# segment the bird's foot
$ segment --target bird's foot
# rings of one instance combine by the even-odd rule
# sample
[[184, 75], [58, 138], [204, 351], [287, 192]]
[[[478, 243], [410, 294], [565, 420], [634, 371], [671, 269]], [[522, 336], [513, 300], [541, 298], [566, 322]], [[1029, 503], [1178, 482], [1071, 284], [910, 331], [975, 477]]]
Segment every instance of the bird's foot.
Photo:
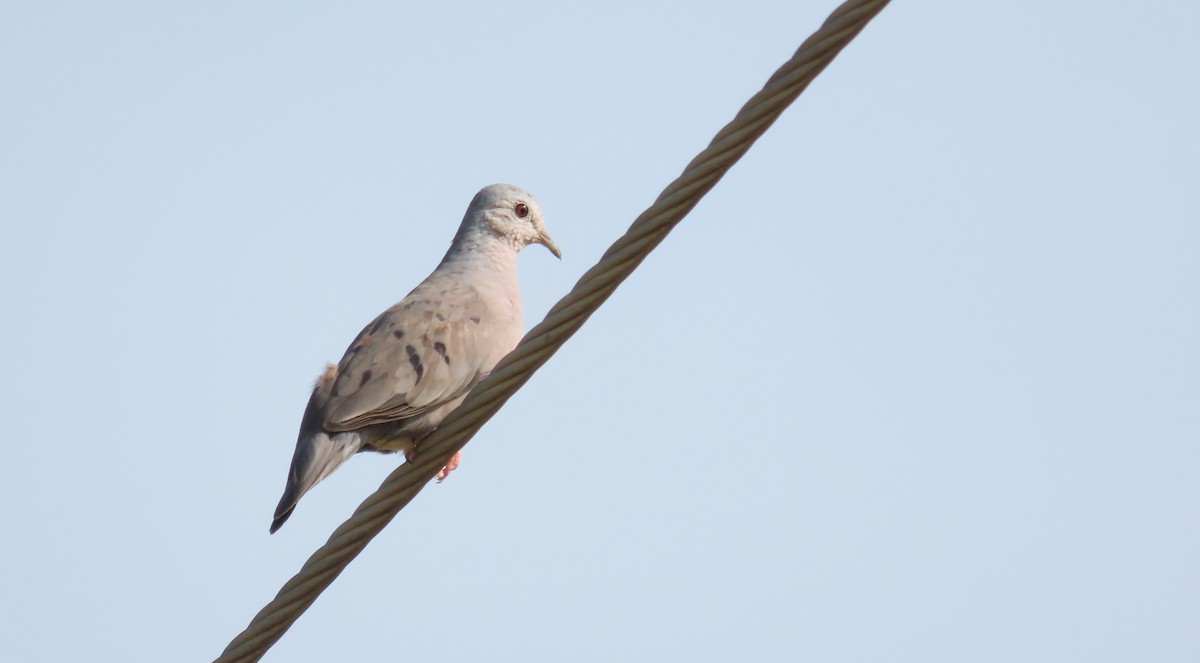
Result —
[[461, 451], [455, 453], [441, 470], [437, 473], [436, 478], [438, 483], [441, 483], [444, 479], [448, 477], [451, 472], [458, 467], [461, 461]]

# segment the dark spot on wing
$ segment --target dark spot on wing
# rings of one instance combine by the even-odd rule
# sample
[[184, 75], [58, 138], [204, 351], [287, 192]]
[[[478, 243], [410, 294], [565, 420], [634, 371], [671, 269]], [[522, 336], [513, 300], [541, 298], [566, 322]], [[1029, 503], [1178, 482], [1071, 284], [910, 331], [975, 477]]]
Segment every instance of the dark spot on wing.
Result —
[[418, 376], [416, 381], [418, 384], [423, 376], [424, 368], [414, 346], [408, 344], [405, 349], [411, 366]]
[[396, 330], [392, 332], [394, 333], [393, 334], [396, 339], [403, 339], [404, 337], [404, 332], [401, 330]]
[[446, 353], [446, 348], [445, 344], [439, 341], [434, 343], [434, 348], [437, 353], [442, 356], [446, 364], [449, 365], [450, 363], [450, 357]]
[[360, 384], [360, 388], [364, 385], [371, 379], [372, 375], [371, 370], [367, 370], [362, 373]]
[[480, 316], [470, 316], [470, 320], [474, 323], [479, 324], [481, 321], [479, 317]]
[[446, 319], [445, 315], [441, 313], [436, 313], [436, 317], [439, 321], [444, 322]]

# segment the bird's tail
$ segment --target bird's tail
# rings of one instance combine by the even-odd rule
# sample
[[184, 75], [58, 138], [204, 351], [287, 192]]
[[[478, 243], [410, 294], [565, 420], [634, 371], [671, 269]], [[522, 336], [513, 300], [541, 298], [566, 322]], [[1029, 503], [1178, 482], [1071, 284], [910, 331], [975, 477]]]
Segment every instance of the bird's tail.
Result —
[[287, 479], [285, 490], [276, 509], [270, 529], [271, 534], [277, 531], [289, 517], [300, 499], [305, 493], [362, 448], [362, 437], [354, 431], [330, 434], [322, 430], [313, 432], [303, 431], [297, 445]]

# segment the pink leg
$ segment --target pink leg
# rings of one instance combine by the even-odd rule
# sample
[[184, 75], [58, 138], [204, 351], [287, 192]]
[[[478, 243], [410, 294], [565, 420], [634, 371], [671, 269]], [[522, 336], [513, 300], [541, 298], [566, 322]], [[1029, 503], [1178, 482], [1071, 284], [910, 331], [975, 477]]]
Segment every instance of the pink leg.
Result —
[[458, 467], [461, 462], [461, 452], [456, 452], [442, 469], [437, 473], [436, 478], [439, 484], [448, 477], [450, 473]]

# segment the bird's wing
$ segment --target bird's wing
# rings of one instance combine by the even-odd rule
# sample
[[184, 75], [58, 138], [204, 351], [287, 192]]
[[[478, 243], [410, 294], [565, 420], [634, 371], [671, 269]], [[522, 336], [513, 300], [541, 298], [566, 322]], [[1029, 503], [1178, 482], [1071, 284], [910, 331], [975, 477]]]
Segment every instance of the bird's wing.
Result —
[[415, 417], [464, 395], [516, 344], [520, 334], [519, 318], [514, 327], [512, 311], [485, 296], [477, 287], [460, 283], [440, 284], [427, 282], [380, 316], [361, 332], [340, 362], [335, 383], [321, 407], [323, 414], [322, 427], [329, 432], [347, 431], [378, 424], [391, 423]]

